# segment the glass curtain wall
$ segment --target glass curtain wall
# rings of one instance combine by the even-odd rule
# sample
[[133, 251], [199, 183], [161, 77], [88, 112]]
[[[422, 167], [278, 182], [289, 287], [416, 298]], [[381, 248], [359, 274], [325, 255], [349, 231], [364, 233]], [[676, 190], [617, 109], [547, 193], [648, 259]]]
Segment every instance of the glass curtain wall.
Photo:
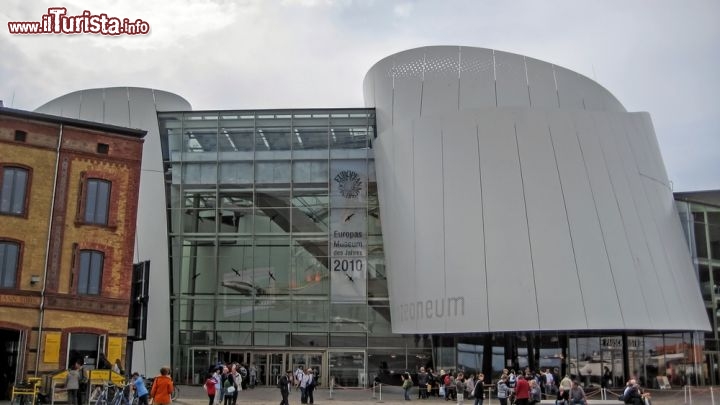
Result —
[[[166, 172], [171, 264], [171, 290], [173, 363], [187, 382], [198, 378], [210, 365], [192, 361], [193, 353], [210, 353], [236, 348], [251, 350], [330, 349], [329, 366], [344, 363], [340, 359], [353, 358], [353, 372], [342, 371], [345, 384], [365, 384], [368, 367], [365, 360], [368, 347], [402, 354], [407, 369], [406, 341], [392, 334], [372, 146], [375, 133], [375, 118], [373, 109], [229, 111], [158, 113]], [[331, 248], [347, 241], [333, 239], [333, 229], [350, 223], [362, 236], [362, 247], [351, 252], [353, 259], [342, 261]], [[358, 292], [338, 296], [331, 272], [353, 266], [366, 276], [357, 278]], [[355, 203], [345, 206], [331, 194], [352, 171], [364, 185], [353, 196]]]
[[[697, 356], [703, 356], [692, 369], [686, 372], [691, 379], [697, 379], [697, 383], [715, 385], [720, 383], [720, 322], [720, 206], [693, 202], [675, 201], [696, 269], [701, 293], [704, 300], [712, 331], [701, 334], [697, 333], [696, 339], [704, 349], [704, 353]], [[705, 380], [701, 376], [705, 376]]]

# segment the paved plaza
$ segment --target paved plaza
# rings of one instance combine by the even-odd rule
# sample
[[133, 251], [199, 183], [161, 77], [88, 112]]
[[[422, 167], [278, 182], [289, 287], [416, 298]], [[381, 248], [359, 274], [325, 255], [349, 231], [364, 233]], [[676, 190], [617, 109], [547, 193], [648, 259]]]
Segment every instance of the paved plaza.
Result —
[[[389, 386], [383, 386], [381, 401], [378, 390], [373, 397], [373, 389], [352, 389], [334, 390], [331, 396], [329, 389], [317, 389], [314, 396], [316, 405], [341, 404], [370, 404], [381, 403], [391, 405], [405, 405], [409, 402], [423, 403], [440, 405], [445, 404], [455, 404], [455, 402], [447, 402], [440, 398], [432, 398], [425, 400], [417, 399], [417, 388], [412, 389], [411, 401], [404, 401], [402, 391], [399, 387]], [[659, 391], [652, 391], [652, 405], [680, 405], [684, 404], [703, 405], [720, 404], [720, 388], [714, 386], [712, 394], [715, 398], [714, 403], [709, 387], [692, 387], [691, 396], [686, 396], [684, 389], [678, 389]], [[258, 388], [241, 391], [237, 404], [270, 405], [278, 405], [281, 398], [278, 388]], [[181, 386], [182, 394], [176, 401], [177, 403], [187, 405], [208, 405], [209, 401], [201, 386]], [[300, 392], [293, 390], [289, 401], [291, 405], [300, 404]], [[483, 405], [498, 405], [499, 403], [497, 399], [484, 400]], [[474, 400], [465, 400], [464, 405], [472, 405]], [[599, 396], [589, 398], [592, 405], [592, 398], [599, 399]]]

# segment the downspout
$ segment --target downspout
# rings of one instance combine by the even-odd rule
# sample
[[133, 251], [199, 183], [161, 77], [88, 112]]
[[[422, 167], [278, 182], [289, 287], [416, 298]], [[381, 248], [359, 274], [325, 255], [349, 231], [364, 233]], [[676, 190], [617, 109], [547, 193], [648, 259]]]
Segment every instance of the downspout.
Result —
[[44, 304], [47, 285], [47, 279], [49, 263], [51, 237], [52, 235], [52, 228], [54, 220], [54, 210], [58, 176], [60, 152], [62, 145], [64, 125], [61, 122], [60, 126], [59, 137], [56, 150], [56, 159], [53, 182], [53, 186], [48, 227], [48, 233], [46, 247], [46, 252], [44, 264], [43, 287], [41, 291], [41, 296], [39, 310], [38, 345], [37, 346], [34, 376], [37, 377], [41, 354], [43, 325], [44, 321]]

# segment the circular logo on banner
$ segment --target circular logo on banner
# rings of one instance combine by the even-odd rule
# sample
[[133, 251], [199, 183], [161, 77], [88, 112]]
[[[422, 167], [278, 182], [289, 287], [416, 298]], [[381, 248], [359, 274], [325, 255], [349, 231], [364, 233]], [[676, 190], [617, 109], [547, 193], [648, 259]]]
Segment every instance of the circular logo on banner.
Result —
[[350, 199], [350, 198], [354, 199], [358, 197], [362, 189], [362, 181], [360, 176], [357, 172], [350, 170], [343, 170], [338, 173], [334, 178], [338, 185], [340, 193], [343, 197]]

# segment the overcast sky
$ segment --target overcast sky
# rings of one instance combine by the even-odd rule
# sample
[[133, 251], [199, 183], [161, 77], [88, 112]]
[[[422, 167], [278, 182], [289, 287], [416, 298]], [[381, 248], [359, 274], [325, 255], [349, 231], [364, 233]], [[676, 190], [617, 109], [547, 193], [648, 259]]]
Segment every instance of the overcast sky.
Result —
[[[429, 45], [458, 45], [484, 47], [522, 54], [563, 66], [596, 80], [614, 94], [629, 111], [648, 111], [652, 117], [674, 191], [720, 189], [720, 0], [533, 0], [417, 1], [361, 0], [194, 0], [3, 0], [0, 9], [0, 98], [6, 106], [31, 110], [60, 95], [80, 89], [115, 86], [142, 86], [170, 91], [186, 98], [195, 109], [347, 107], [363, 106], [362, 81], [367, 70], [382, 57], [405, 49]], [[115, 37], [89, 34], [69, 35], [10, 35], [8, 21], [40, 21], [49, 7], [66, 7], [69, 16], [89, 12], [148, 22], [150, 34]]]

